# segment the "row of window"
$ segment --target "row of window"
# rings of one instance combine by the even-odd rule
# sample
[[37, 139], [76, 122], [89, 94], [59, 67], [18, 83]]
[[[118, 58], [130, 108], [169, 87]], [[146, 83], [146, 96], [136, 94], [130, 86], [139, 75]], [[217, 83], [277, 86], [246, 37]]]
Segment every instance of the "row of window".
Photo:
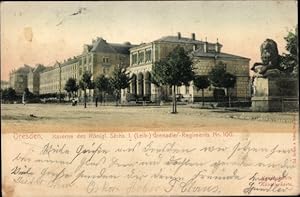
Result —
[[145, 63], [153, 61], [152, 60], [152, 52], [151, 50], [147, 50], [145, 51], [141, 51], [137, 53], [131, 55], [132, 65]]
[[103, 63], [108, 63], [109, 62], [109, 58], [107, 57], [103, 57]]
[[83, 58], [79, 59], [79, 65], [84, 65], [84, 64], [92, 62], [92, 54], [90, 55], [85, 56], [87, 57], [81, 57]]

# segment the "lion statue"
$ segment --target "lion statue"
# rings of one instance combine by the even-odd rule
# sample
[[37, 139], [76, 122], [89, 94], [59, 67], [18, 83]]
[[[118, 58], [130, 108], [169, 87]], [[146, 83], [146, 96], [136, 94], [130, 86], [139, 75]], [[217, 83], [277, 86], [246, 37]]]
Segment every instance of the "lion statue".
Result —
[[252, 70], [256, 73], [263, 76], [264, 77], [268, 77], [270, 73], [280, 73], [283, 69], [281, 66], [281, 56], [279, 55], [277, 45], [275, 41], [271, 39], [266, 39], [262, 44], [260, 48], [262, 62], [260, 62], [254, 63], [254, 64], [251, 69]]

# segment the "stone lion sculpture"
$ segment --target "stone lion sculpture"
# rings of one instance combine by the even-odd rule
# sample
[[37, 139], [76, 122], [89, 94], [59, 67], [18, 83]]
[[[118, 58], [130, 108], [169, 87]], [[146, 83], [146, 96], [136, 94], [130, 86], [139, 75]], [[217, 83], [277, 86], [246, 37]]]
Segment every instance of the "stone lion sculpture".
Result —
[[251, 69], [252, 70], [260, 75], [264, 77], [268, 77], [270, 74], [271, 73], [280, 73], [281, 70], [282, 72], [281, 63], [281, 56], [279, 55], [277, 45], [275, 41], [271, 39], [266, 39], [262, 44], [260, 48], [262, 62], [255, 62]]

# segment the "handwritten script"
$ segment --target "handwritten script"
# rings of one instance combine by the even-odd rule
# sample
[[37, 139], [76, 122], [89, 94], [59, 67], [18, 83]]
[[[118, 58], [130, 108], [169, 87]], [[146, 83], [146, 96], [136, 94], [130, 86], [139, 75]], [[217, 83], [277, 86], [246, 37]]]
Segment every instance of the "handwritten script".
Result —
[[292, 134], [283, 134], [279, 136], [269, 135], [235, 133], [228, 135], [215, 135], [164, 132], [136, 133], [121, 133], [59, 134], [33, 134], [41, 136], [34, 138], [18, 137], [18, 134], [5, 134], [4, 147], [4, 182], [3, 191], [13, 196], [20, 193], [24, 196], [45, 196], [78, 195], [82, 196], [95, 195], [99, 196], [116, 195], [134, 196], [139, 195], [158, 195], [162, 196], [179, 195], [243, 195], [258, 194], [269, 195], [292, 194], [297, 193], [297, 161], [292, 157], [297, 151], [292, 145]]

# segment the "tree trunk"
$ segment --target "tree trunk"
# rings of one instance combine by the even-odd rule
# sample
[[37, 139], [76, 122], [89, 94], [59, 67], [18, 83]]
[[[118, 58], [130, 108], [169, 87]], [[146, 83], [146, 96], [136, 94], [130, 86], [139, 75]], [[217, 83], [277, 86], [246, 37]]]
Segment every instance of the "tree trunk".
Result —
[[229, 107], [231, 107], [231, 99], [230, 88], [227, 88], [228, 99]]
[[103, 92], [103, 104], [105, 107], [106, 98], [106, 94], [107, 93]]
[[117, 91], [116, 94], [116, 106], [118, 106], [119, 102], [119, 91]]
[[202, 107], [204, 107], [204, 89], [202, 89]]
[[95, 105], [97, 108], [98, 104], [98, 95], [96, 95], [95, 101]]
[[175, 108], [175, 113], [177, 113], [177, 105], [176, 92], [176, 86], [174, 86], [175, 98], [175, 102], [174, 106]]
[[104, 92], [102, 90], [100, 96], [101, 94], [101, 105], [103, 105], [104, 96]]
[[177, 113], [176, 104], [176, 87], [177, 86], [173, 85], [173, 102], [172, 107], [173, 105], [172, 113]]
[[84, 108], [86, 108], [86, 98], [87, 100], [86, 90], [84, 90]]

